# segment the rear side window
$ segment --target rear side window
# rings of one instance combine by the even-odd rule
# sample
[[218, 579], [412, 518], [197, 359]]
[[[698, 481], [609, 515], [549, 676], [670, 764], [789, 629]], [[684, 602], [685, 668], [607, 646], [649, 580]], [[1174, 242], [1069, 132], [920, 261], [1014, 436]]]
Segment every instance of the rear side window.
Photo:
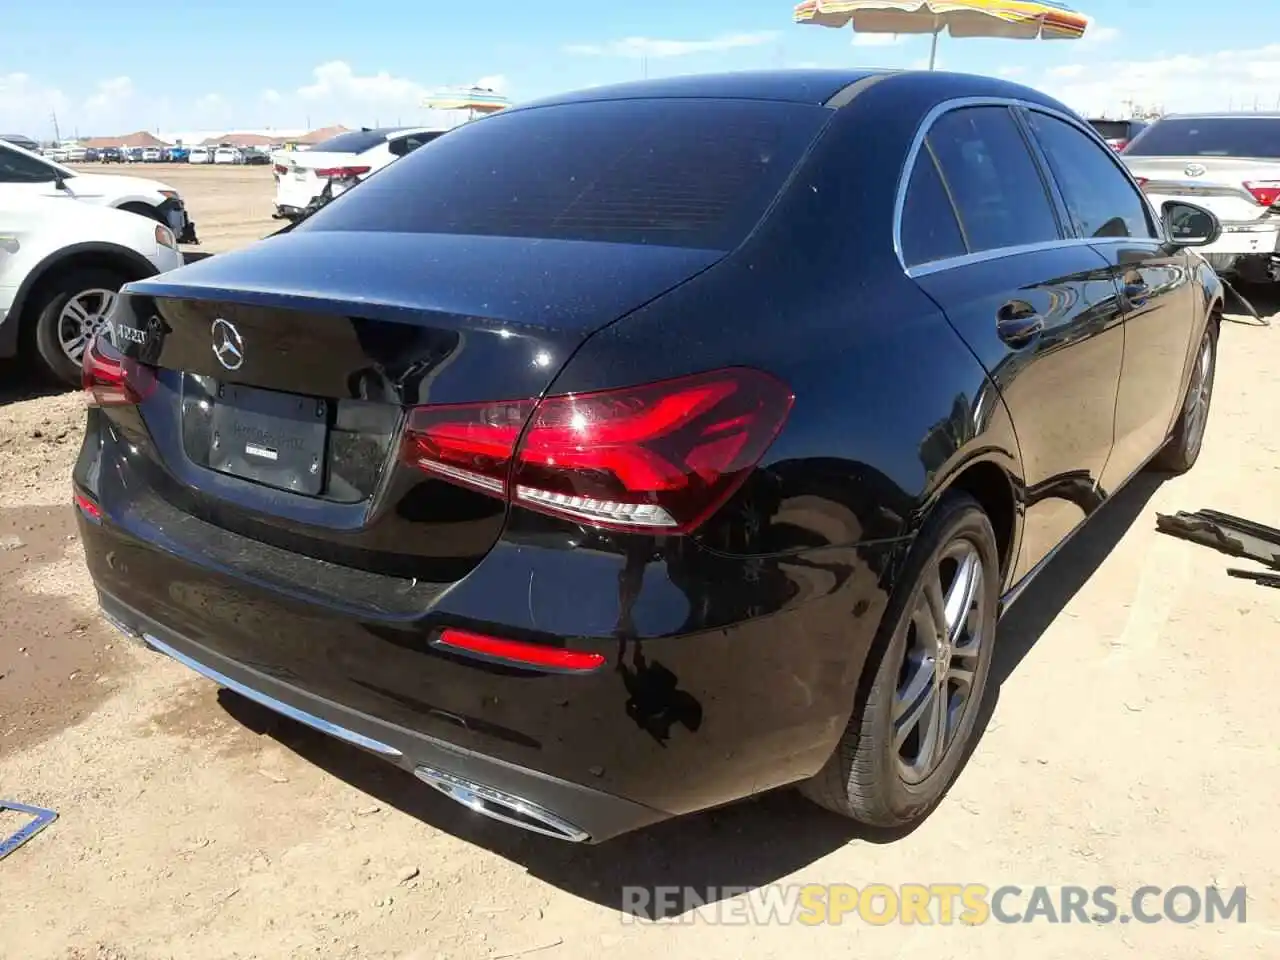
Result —
[[353, 131], [341, 134], [314, 145], [311, 149], [317, 152], [348, 153], [361, 153], [377, 145], [385, 140], [388, 130]]
[[1070, 124], [1037, 111], [1028, 111], [1028, 121], [1044, 152], [1079, 236], [1087, 238], [1130, 237], [1151, 238], [1157, 235], [1148, 215], [1148, 203], [1121, 171], [1109, 150], [1100, 146]]
[[1131, 136], [1130, 127], [1128, 121], [1093, 120], [1089, 123], [1097, 133], [1105, 139], [1126, 139]]
[[910, 267], [964, 255], [968, 250], [951, 202], [937, 169], [932, 152], [926, 142], [917, 157], [907, 189], [902, 215], [900, 234], [903, 258], [906, 266]]
[[1126, 148], [1126, 156], [1188, 156], [1280, 159], [1280, 117], [1249, 117], [1172, 118], [1156, 121]]
[[441, 132], [422, 132], [392, 139], [388, 141], [388, 149], [393, 156], [402, 157], [440, 136]]
[[955, 205], [972, 253], [1050, 241], [1061, 239], [1057, 218], [1038, 168], [1010, 111], [1004, 107], [970, 107], [950, 111], [939, 118], [929, 131], [928, 140]]
[[760, 220], [831, 114], [825, 108], [788, 103], [738, 100], [666, 99], [573, 103], [499, 113], [459, 126], [427, 149], [416, 151], [326, 206], [297, 229], [487, 235], [665, 245], [724, 250], [735, 248]]

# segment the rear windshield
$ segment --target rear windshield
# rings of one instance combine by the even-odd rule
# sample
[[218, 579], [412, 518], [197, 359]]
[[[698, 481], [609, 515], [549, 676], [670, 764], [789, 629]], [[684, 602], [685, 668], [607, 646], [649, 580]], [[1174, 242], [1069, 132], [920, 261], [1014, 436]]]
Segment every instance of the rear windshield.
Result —
[[379, 130], [357, 131], [343, 133], [314, 145], [311, 149], [316, 152], [349, 153], [361, 153], [384, 141], [389, 133], [393, 133], [396, 129], [377, 129]]
[[1165, 119], [1154, 124], [1125, 150], [1127, 156], [1212, 156], [1280, 159], [1280, 118], [1260, 117], [1219, 117], [1206, 118]]
[[460, 126], [425, 150], [415, 151], [321, 209], [297, 228], [303, 230], [465, 234], [650, 244], [724, 250], [735, 248], [758, 222], [831, 114], [826, 108], [788, 103], [735, 100], [668, 99], [582, 102], [495, 114]]
[[1090, 124], [1097, 133], [1104, 139], [1124, 139], [1130, 137], [1130, 126], [1128, 122], [1124, 121], [1100, 120], [1090, 120]]

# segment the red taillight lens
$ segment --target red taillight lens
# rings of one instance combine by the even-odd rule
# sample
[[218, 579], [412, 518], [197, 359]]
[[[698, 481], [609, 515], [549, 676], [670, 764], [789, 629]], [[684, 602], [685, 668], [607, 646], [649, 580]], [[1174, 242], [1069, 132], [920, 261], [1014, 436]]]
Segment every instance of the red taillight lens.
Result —
[[1141, 177], [1134, 177], [1135, 180], [1139, 187], [1143, 187], [1149, 182], [1149, 178]]
[[794, 398], [790, 390], [775, 378], [754, 370], [735, 368], [630, 388], [550, 397], [535, 401], [414, 408], [405, 431], [404, 459], [420, 468], [533, 509], [611, 530], [687, 533], [696, 528], [732, 495], [768, 448], [786, 420]]
[[122, 356], [110, 343], [99, 337], [93, 337], [82, 357], [82, 383], [90, 405], [104, 406], [134, 405], [142, 402], [155, 387], [154, 373], [150, 368], [130, 358]]
[[437, 640], [438, 645], [502, 662], [547, 670], [579, 672], [597, 669], [605, 662], [605, 657], [598, 652], [580, 651], [497, 638], [459, 629], [447, 628], [442, 630]]
[[1280, 199], [1280, 181], [1249, 181], [1242, 185], [1250, 192], [1260, 205], [1269, 207], [1277, 204]]
[[273, 171], [276, 175], [281, 176], [287, 174], [288, 168], [282, 164], [273, 164]]
[[371, 167], [367, 166], [344, 166], [346, 167], [322, 168], [314, 170], [317, 177], [324, 179], [351, 179], [370, 173]]

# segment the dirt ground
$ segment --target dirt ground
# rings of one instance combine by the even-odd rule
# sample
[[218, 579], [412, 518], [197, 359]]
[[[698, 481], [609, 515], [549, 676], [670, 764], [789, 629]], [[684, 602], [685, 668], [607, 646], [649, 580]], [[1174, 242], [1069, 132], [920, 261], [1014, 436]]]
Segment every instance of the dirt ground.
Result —
[[[1143, 476], [1113, 502], [1018, 604], [1002, 626], [990, 718], [977, 750], [946, 801], [919, 830], [892, 843], [877, 842], [787, 792], [666, 825], [598, 847], [576, 848], [479, 821], [395, 769], [218, 690], [181, 667], [122, 642], [99, 619], [68, 502], [68, 475], [79, 441], [83, 404], [77, 395], [37, 395], [11, 367], [0, 377], [0, 798], [55, 808], [61, 818], [0, 864], [0, 957], [16, 960], [217, 960], [302, 957], [475, 960], [686, 957], [713, 960], [791, 956], [886, 958], [1207, 958], [1280, 956], [1280, 834], [1274, 827], [1280, 768], [1275, 732], [1280, 593], [1225, 576], [1227, 557], [1154, 533], [1154, 513], [1211, 506], [1280, 526], [1280, 330], [1231, 322], [1222, 333], [1215, 401], [1201, 462], [1188, 476], [1163, 482]], [[687, 912], [660, 923], [626, 923], [620, 913], [622, 885], [761, 886], [777, 882], [1067, 885], [1248, 886], [1248, 923], [930, 926], [712, 925]], [[139, 168], [183, 190], [210, 251], [227, 249], [270, 232], [270, 169]], [[16, 826], [0, 816], [0, 836]]]

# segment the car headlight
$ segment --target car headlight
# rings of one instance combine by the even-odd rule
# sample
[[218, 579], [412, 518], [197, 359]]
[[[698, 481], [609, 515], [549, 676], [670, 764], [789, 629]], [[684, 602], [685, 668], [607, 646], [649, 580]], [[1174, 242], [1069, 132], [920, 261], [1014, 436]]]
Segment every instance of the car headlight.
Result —
[[171, 249], [177, 251], [178, 245], [174, 234], [170, 228], [161, 224], [157, 224], [155, 228], [155, 239], [157, 244]]

